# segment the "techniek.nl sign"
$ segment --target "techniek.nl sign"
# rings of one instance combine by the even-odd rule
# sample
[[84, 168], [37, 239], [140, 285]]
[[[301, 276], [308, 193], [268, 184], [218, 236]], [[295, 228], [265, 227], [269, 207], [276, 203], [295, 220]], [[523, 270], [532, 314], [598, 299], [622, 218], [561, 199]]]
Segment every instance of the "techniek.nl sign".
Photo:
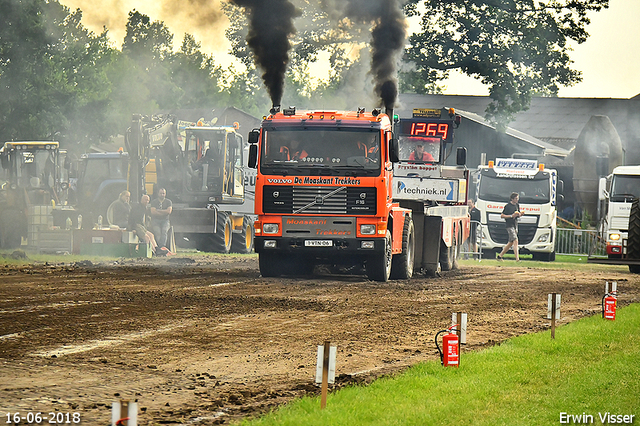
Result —
[[456, 202], [458, 193], [458, 182], [453, 180], [431, 179], [415, 179], [407, 178], [405, 179], [394, 177], [393, 195], [393, 199], [423, 200], [427, 199], [437, 201], [445, 201]]

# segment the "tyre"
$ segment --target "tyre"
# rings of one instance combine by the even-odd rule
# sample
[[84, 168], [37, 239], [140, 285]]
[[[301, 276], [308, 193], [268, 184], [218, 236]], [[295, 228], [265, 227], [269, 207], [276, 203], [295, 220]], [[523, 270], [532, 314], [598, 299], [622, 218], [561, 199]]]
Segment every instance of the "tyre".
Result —
[[[631, 260], [640, 260], [640, 207], [638, 198], [634, 198], [631, 208], [629, 218], [629, 224], [627, 246], [627, 258]], [[631, 273], [640, 273], [640, 265], [629, 265], [629, 269]]]
[[441, 243], [440, 252], [440, 265], [442, 271], [448, 271], [452, 270], [454, 266], [455, 248], [455, 239], [454, 239], [451, 246], [447, 247], [443, 240]]
[[639, 201], [637, 198], [633, 200], [629, 217], [629, 225], [627, 247], [627, 257], [630, 259], [640, 259], [640, 210]]
[[413, 221], [407, 214], [403, 229], [402, 253], [393, 256], [392, 260], [391, 277], [394, 279], [409, 279], [412, 277], [414, 268], [415, 244], [415, 234]]
[[21, 245], [22, 237], [27, 237], [27, 225], [26, 218], [23, 213], [18, 210], [8, 209], [0, 211], [0, 248], [5, 249], [13, 249], [17, 248]]
[[260, 272], [263, 277], [279, 277], [283, 268], [282, 256], [276, 253], [259, 253], [259, 266]]
[[254, 233], [253, 222], [249, 217], [244, 217], [243, 220], [242, 231], [239, 233], [233, 233], [232, 238], [231, 247], [231, 251], [235, 253], [247, 254], [252, 252], [254, 247]]
[[386, 282], [389, 280], [392, 262], [392, 245], [391, 234], [389, 230], [386, 230], [384, 253], [374, 255], [369, 258], [366, 263], [366, 271], [368, 278], [375, 281]]
[[229, 253], [231, 249], [232, 237], [232, 228], [233, 230], [231, 219], [227, 213], [223, 212], [218, 212], [216, 232], [212, 237], [212, 247], [214, 252], [221, 253]]

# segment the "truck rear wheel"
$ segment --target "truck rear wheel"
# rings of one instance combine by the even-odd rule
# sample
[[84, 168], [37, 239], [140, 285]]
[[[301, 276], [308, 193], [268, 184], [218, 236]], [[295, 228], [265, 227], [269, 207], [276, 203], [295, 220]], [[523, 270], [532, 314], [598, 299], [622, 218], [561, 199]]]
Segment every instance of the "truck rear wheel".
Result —
[[391, 234], [388, 229], [386, 232], [384, 253], [373, 255], [366, 262], [366, 272], [369, 279], [376, 281], [387, 282], [389, 279], [391, 271], [392, 259], [392, 245]]
[[414, 268], [415, 244], [415, 238], [414, 225], [412, 220], [407, 214], [403, 229], [402, 253], [393, 256], [392, 262], [391, 275], [392, 279], [409, 279], [412, 277]]
[[451, 246], [447, 247], [443, 240], [441, 244], [440, 260], [441, 270], [445, 271], [449, 271], [454, 269], [454, 262], [456, 255], [456, 247], [455, 238], [453, 238]]
[[232, 238], [231, 247], [231, 251], [235, 253], [247, 254], [252, 252], [254, 247], [254, 233], [253, 222], [249, 217], [244, 217], [243, 220], [242, 231], [239, 233], [233, 233]]
[[[627, 257], [631, 260], [640, 260], [640, 210], [639, 199], [635, 198], [632, 203], [629, 218], [629, 224], [627, 246]], [[629, 265], [629, 271], [636, 274], [640, 273], [640, 265]]]

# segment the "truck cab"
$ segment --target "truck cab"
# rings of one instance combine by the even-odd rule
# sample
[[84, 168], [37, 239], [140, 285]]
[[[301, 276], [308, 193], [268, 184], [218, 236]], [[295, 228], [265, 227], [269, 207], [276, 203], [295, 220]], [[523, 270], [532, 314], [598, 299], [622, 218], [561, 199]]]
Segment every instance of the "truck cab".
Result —
[[629, 217], [632, 203], [634, 199], [640, 197], [640, 166], [619, 166], [614, 168], [612, 174], [607, 177], [605, 182], [608, 188], [608, 192], [602, 183], [600, 186], [599, 199], [606, 201], [605, 206], [606, 211], [604, 228], [606, 240], [606, 252], [609, 259], [618, 259], [622, 257], [623, 251], [623, 241], [627, 240], [629, 227]]
[[519, 204], [525, 215], [518, 219], [518, 246], [521, 254], [532, 254], [534, 259], [548, 261], [555, 261], [555, 243], [557, 212], [557, 203], [562, 191], [562, 183], [558, 181], [558, 176], [556, 170], [546, 168], [535, 160], [506, 158], [498, 158], [487, 165], [478, 167], [478, 181], [476, 189], [476, 206], [481, 213], [482, 235], [482, 250], [486, 257], [493, 257], [509, 242], [504, 219], [500, 217], [504, 207], [509, 201], [511, 193], [516, 192], [520, 195]]

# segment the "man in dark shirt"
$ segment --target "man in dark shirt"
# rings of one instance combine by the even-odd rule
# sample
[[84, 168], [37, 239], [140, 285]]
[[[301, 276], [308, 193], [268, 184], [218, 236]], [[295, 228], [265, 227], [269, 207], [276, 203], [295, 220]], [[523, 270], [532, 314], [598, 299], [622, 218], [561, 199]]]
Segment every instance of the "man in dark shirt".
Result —
[[501, 218], [505, 219], [507, 234], [508, 232], [508, 242], [501, 252], [498, 256], [498, 260], [502, 260], [505, 253], [513, 246], [513, 250], [515, 255], [516, 261], [519, 261], [517, 227], [517, 219], [523, 215], [518, 204], [519, 198], [519, 194], [514, 192], [510, 196], [510, 202], [506, 204], [501, 214]]
[[121, 192], [118, 199], [113, 204], [113, 224], [117, 225], [121, 228], [126, 228], [128, 224], [131, 207], [129, 203], [130, 199], [130, 192], [125, 190]]
[[149, 196], [145, 194], [141, 198], [140, 202], [132, 206], [129, 216], [129, 224], [128, 228], [130, 231], [134, 231], [140, 240], [146, 243], [150, 243], [154, 253], [156, 251], [157, 245], [154, 235], [147, 228], [147, 219], [148, 211], [147, 211], [150, 198]]

